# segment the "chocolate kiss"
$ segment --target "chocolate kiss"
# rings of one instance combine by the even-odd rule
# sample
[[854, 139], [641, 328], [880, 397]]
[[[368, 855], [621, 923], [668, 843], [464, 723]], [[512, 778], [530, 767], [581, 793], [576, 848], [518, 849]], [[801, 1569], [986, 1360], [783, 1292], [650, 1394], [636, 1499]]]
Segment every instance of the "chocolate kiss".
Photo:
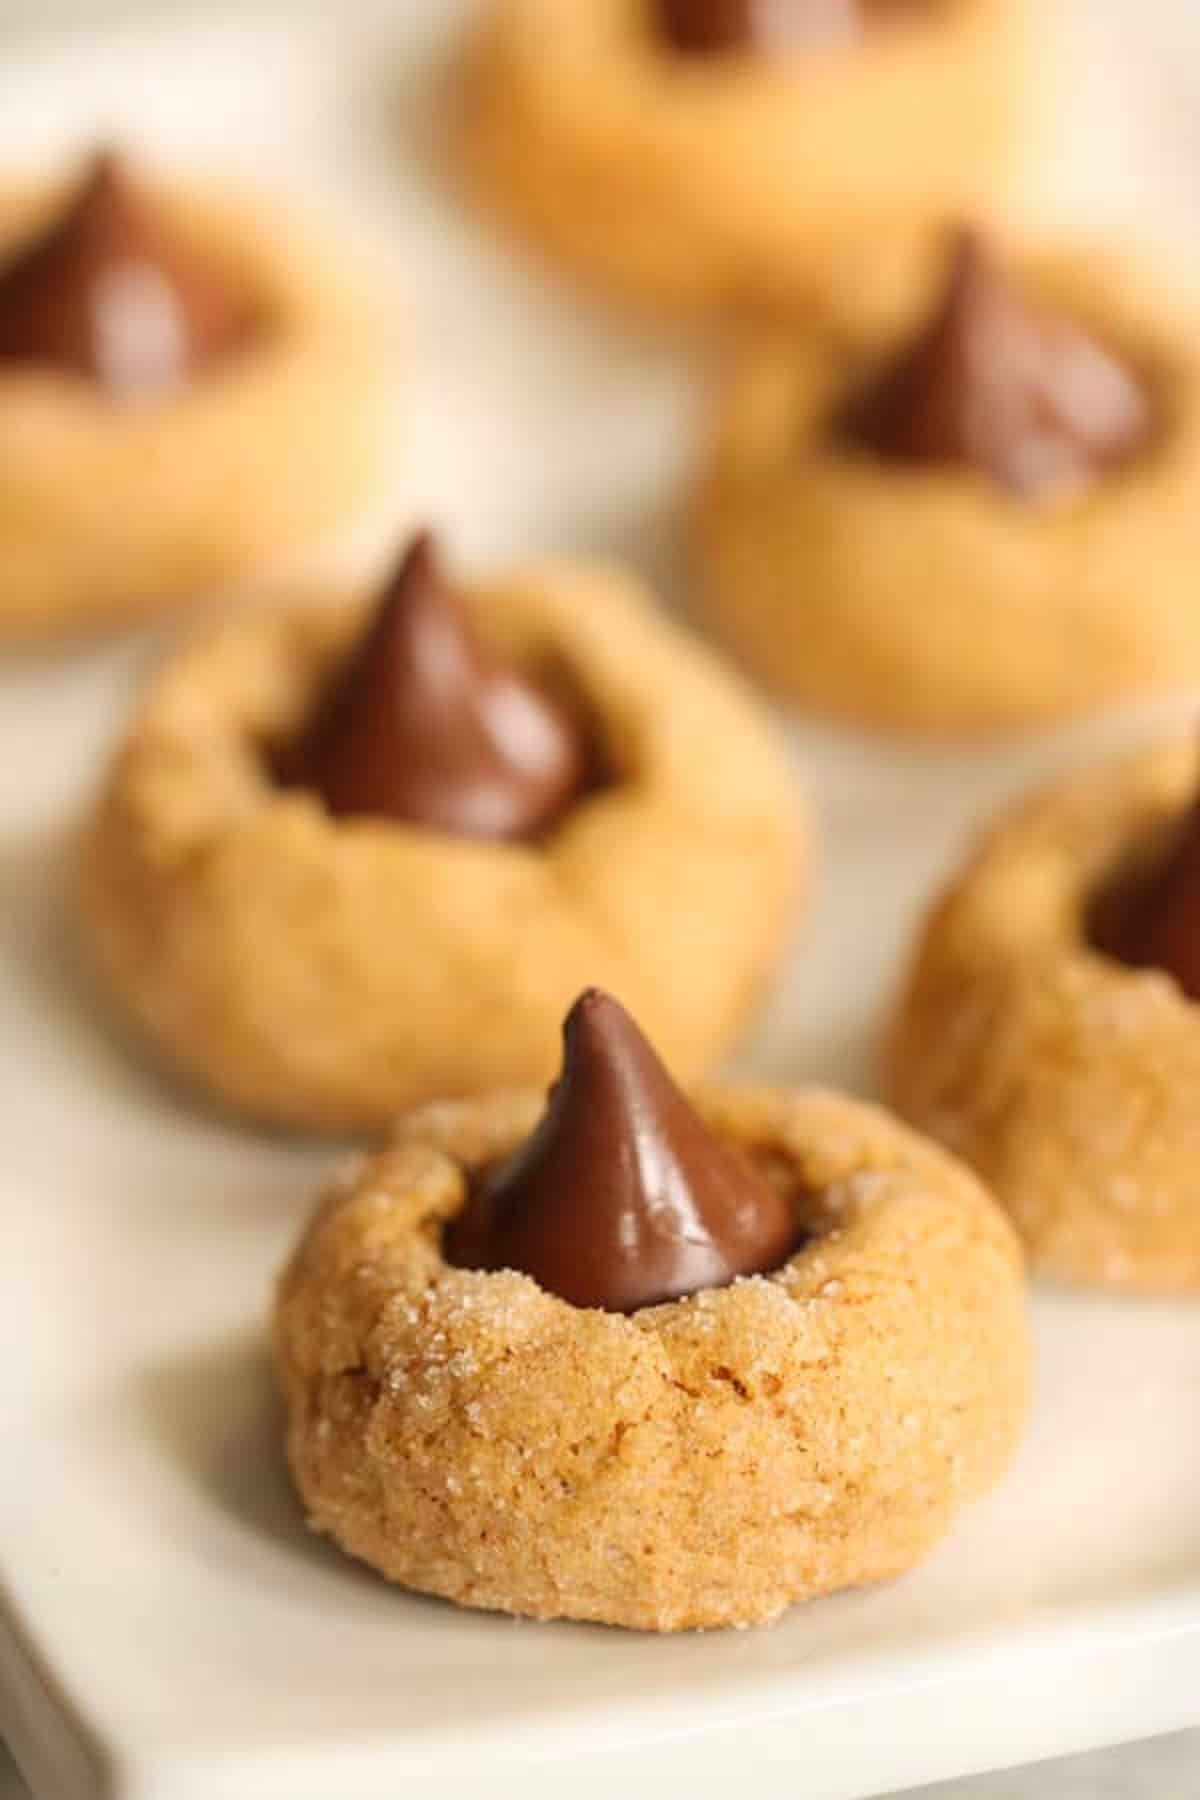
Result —
[[461, 1268], [521, 1271], [575, 1306], [626, 1313], [782, 1266], [796, 1246], [797, 1234], [788, 1200], [743, 1158], [708, 1131], [628, 1014], [609, 996], [590, 989], [575, 1003], [564, 1025], [564, 1066], [539, 1126], [521, 1150], [481, 1182], [447, 1236], [447, 1260]]
[[1101, 893], [1093, 909], [1090, 934], [1093, 945], [1104, 954], [1135, 968], [1160, 968], [1173, 976], [1189, 999], [1200, 1002], [1200, 806], [1195, 804], [1172, 833], [1166, 847], [1148, 867], [1122, 877]]
[[76, 195], [49, 231], [0, 268], [0, 360], [50, 364], [93, 379], [116, 393], [163, 388], [241, 345], [254, 329], [250, 307], [216, 270], [175, 237], [150, 200], [142, 195], [114, 156], [98, 155]]
[[1067, 322], [1043, 316], [1025, 303], [969, 232], [959, 239], [944, 300], [931, 324], [893, 366], [851, 404], [841, 423], [851, 437], [885, 457], [910, 462], [957, 464], [975, 468], [1016, 493], [1034, 497], [1077, 491], [1098, 473], [1127, 457], [1148, 437], [1152, 408], [1141, 383], [1108, 351]]
[[461, 604], [441, 578], [432, 537], [422, 534], [409, 549], [369, 629], [300, 738], [276, 757], [275, 774], [284, 785], [313, 788], [335, 816], [368, 816], [409, 822], [458, 835], [496, 840], [529, 838], [553, 824], [579, 793], [589, 773], [584, 738], [564, 709], [486, 652]]
[[861, 29], [859, 0], [659, 0], [659, 25], [666, 39], [681, 51], [699, 53], [753, 50], [776, 53], [853, 41]]

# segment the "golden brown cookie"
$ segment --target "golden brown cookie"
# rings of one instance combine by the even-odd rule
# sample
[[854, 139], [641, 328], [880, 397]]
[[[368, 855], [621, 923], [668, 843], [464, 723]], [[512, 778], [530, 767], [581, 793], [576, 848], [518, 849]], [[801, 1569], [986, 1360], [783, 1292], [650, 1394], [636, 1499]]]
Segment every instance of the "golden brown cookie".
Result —
[[625, 994], [678, 1070], [694, 1076], [739, 1033], [794, 916], [804, 856], [796, 796], [784, 756], [742, 685], [655, 611], [636, 583], [610, 570], [545, 566], [463, 595], [486, 639], [529, 670], [553, 669], [593, 722], [610, 775], [537, 842], [489, 843], [388, 819], [335, 817], [314, 793], [273, 781], [266, 750], [295, 731], [362, 626], [364, 605], [273, 609], [227, 625], [172, 660], [151, 685], [111, 771], [84, 845], [81, 899], [86, 938], [105, 987], [170, 1062], [237, 1109], [290, 1126], [336, 1130], [383, 1127], [403, 1108], [441, 1094], [468, 1094], [549, 1077], [563, 1008], [592, 980]]
[[874, 452], [838, 429], [845, 408], [926, 318], [936, 289], [930, 285], [900, 325], [823, 342], [801, 332], [751, 343], [740, 357], [724, 407], [716, 450], [695, 502], [701, 605], [712, 625], [763, 679], [804, 706], [869, 724], [928, 734], [985, 733], [1047, 721], [1200, 678], [1200, 614], [1193, 602], [1189, 572], [1200, 551], [1200, 519], [1193, 501], [1200, 470], [1200, 373], [1189, 319], [1171, 312], [1148, 274], [1086, 255], [1018, 261], [1017, 278], [1030, 303], [1086, 332], [1145, 380], [1155, 411], [1153, 434], [1129, 458], [1077, 491], [1031, 500], [976, 468], [903, 461]]
[[[118, 394], [74, 368], [0, 355], [0, 644], [48, 640], [155, 613], [186, 599], [227, 587], [286, 557], [347, 518], [368, 494], [394, 425], [390, 366], [380, 314], [330, 246], [312, 241], [291, 217], [219, 193], [202, 195], [164, 181], [147, 192], [157, 218], [184, 256], [222, 271], [246, 297], [255, 322], [242, 344], [163, 390]], [[41, 186], [0, 190], [0, 271], [45, 233], [71, 203], [80, 177]], [[157, 270], [116, 270], [159, 331], [165, 323], [155, 308]]]
[[933, 0], [903, 9], [874, 6], [861, 40], [782, 53], [688, 54], [671, 45], [648, 0], [495, 0], [471, 49], [465, 98], [464, 153], [470, 184], [484, 205], [536, 246], [617, 294], [651, 308], [691, 311], [804, 302], [858, 306], [910, 264], [914, 235], [949, 219], [988, 212], [1001, 191], [1021, 109], [1025, 39], [1024, 0]]
[[890, 1042], [890, 1085], [902, 1113], [970, 1162], [1011, 1212], [1036, 1268], [1067, 1282], [1140, 1292], [1200, 1290], [1200, 1203], [1195, 1182], [1196, 1091], [1200, 1076], [1200, 1011], [1168, 973], [1130, 968], [1093, 948], [1090, 923], [1097, 898], [1129, 860], [1145, 853], [1195, 796], [1200, 765], [1193, 742], [1159, 747], [1054, 784], [999, 821], [954, 881], [926, 926]]
[[536, 1092], [431, 1107], [402, 1121], [395, 1143], [327, 1197], [282, 1280], [276, 1316], [276, 1356], [288, 1407], [290, 1462], [313, 1524], [396, 1582], [472, 1606], [544, 1618], [569, 1617], [661, 1631], [767, 1622], [798, 1601], [905, 1572], [943, 1536], [960, 1507], [997, 1480], [1013, 1452], [1028, 1408], [1029, 1350], [1019, 1249], [1000, 1211], [966, 1170], [877, 1110], [830, 1093], [712, 1092], [700, 1102], [708, 1124], [785, 1187], [810, 1238], [779, 1271], [626, 1315], [574, 1307], [518, 1273], [478, 1273], [448, 1266], [441, 1243], [476, 1171], [495, 1164], [526, 1137], [544, 1104]]

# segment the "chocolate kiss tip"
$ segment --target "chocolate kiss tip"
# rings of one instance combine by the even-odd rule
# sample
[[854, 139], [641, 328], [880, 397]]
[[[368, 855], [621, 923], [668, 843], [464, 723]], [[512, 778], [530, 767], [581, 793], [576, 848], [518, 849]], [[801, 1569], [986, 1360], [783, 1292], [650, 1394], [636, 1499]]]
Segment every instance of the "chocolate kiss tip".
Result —
[[110, 248], [115, 244], [117, 248], [142, 235], [146, 205], [125, 158], [112, 146], [99, 148], [84, 166], [82, 173], [65, 206], [42, 242], [42, 252], [69, 244], [78, 236], [103, 236]]
[[123, 188], [130, 182], [122, 156], [111, 146], [102, 146], [93, 155], [86, 169], [84, 179], [80, 189], [80, 198], [89, 193]]
[[993, 271], [993, 262], [981, 233], [973, 226], [964, 224], [957, 227], [950, 236], [947, 260], [948, 276], [946, 287], [946, 304], [952, 304], [970, 284], [973, 279], [984, 277]]
[[607, 1081], [637, 1079], [650, 1067], [655, 1081], [670, 1083], [670, 1078], [646, 1039], [624, 1007], [601, 988], [591, 987], [582, 992], [569, 1010], [563, 1024], [564, 1076], [570, 1073], [572, 1066], [586, 1060], [594, 1065], [601, 1078]]
[[0, 270], [0, 360], [52, 365], [88, 377], [113, 392], [144, 392], [169, 387], [204, 364], [243, 346], [255, 329], [254, 309], [232, 282], [177, 237], [171, 225], [139, 191], [116, 152], [103, 148], [90, 162], [76, 190], [40, 238], [22, 248]]
[[788, 1198], [702, 1123], [624, 1007], [601, 990], [589, 988], [577, 1000], [565, 1019], [563, 1068], [539, 1125], [523, 1147], [478, 1185], [445, 1240], [448, 1260], [465, 1269], [521, 1271], [575, 1306], [627, 1313], [780, 1267], [796, 1247], [796, 1228]]
[[563, 1027], [564, 1037], [569, 1039], [573, 1032], [596, 1022], [607, 1020], [616, 1023], [632, 1025], [632, 1021], [620, 1004], [599, 987], [590, 987], [583, 990], [567, 1014]]
[[426, 604], [443, 616], [453, 612], [465, 630], [465, 625], [457, 611], [457, 604], [444, 578], [437, 536], [427, 528], [417, 533], [402, 554], [384, 589], [362, 647], [363, 651], [371, 640], [407, 630], [412, 616]]
[[1136, 450], [1150, 433], [1153, 407], [1142, 385], [1114, 354], [1066, 320], [1053, 317], [1028, 304], [999, 267], [978, 232], [963, 228], [953, 237], [943, 295], [928, 324], [865, 391], [853, 397], [839, 424], [846, 435], [888, 460], [951, 465], [977, 470], [1012, 492], [1029, 499], [1075, 493]]
[[424, 528], [415, 535], [406, 551], [402, 555], [392, 587], [402, 590], [409, 590], [420, 582], [441, 585], [440, 565], [441, 561], [437, 536], [431, 528]]
[[441, 574], [435, 539], [424, 531], [410, 544], [364, 635], [298, 740], [278, 753], [273, 767], [280, 782], [317, 791], [334, 817], [377, 818], [495, 842], [530, 840], [554, 825], [587, 784], [589, 759], [583, 733], [557, 701], [493, 656], [477, 635], [467, 612]]

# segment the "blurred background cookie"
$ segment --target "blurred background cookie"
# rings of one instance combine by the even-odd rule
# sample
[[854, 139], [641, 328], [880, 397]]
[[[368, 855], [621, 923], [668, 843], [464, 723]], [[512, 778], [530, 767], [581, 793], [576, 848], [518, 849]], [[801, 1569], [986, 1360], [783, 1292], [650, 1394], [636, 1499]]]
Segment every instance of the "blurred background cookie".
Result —
[[693, 503], [699, 607], [718, 632], [776, 691], [804, 706], [870, 725], [926, 734], [976, 734], [1038, 725], [1200, 679], [1200, 617], [1190, 587], [1200, 539], [1194, 496], [1200, 475], [1200, 381], [1194, 307], [1166, 297], [1152, 270], [1083, 251], [995, 252], [974, 234], [961, 234], [903, 325], [817, 337], [803, 326], [747, 342], [734, 364], [708, 469]]
[[1062, 1281], [1135, 1293], [1200, 1292], [1200, 1205], [1195, 1176], [1195, 1091], [1200, 1078], [1200, 757], [1191, 739], [1151, 747], [1049, 785], [996, 825], [952, 883], [927, 922], [889, 1046], [890, 1087], [903, 1113], [973, 1165], [1011, 1212], [1037, 1270]]
[[770, 6], [720, 0], [494, 0], [470, 49], [464, 98], [463, 153], [471, 186], [482, 204], [539, 249], [606, 289], [648, 307], [709, 313], [731, 307], [873, 305], [872, 291], [906, 287], [924, 248], [914, 239], [965, 213], [982, 215], [1001, 202], [1026, 119], [1026, 0], [775, 0]]
[[104, 153], [84, 169], [41, 187], [0, 187], [0, 646], [85, 634], [221, 590], [295, 554], [364, 503], [394, 427], [392, 375], [380, 313], [342, 265], [340, 249], [304, 234], [293, 219], [213, 186], [204, 194]]
[[742, 1030], [793, 921], [808, 857], [788, 763], [749, 694], [701, 648], [660, 617], [637, 582], [610, 570], [554, 563], [480, 586], [450, 586], [425, 539], [416, 543], [374, 606], [282, 606], [227, 625], [167, 663], [138, 708], [86, 837], [80, 890], [86, 941], [106, 989], [166, 1058], [228, 1104], [266, 1120], [308, 1129], [383, 1129], [405, 1105], [550, 1077], [559, 1016], [572, 995], [593, 977], [627, 992], [679, 1068], [698, 1075]]

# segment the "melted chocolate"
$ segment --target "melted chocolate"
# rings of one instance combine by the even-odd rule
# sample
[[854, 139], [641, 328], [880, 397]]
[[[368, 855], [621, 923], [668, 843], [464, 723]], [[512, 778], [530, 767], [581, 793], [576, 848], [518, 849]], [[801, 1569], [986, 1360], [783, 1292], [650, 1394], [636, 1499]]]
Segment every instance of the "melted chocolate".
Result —
[[1123, 873], [1100, 893], [1092, 909], [1088, 932], [1095, 948], [1114, 959], [1134, 968], [1159, 968], [1172, 975], [1189, 999], [1200, 1002], [1200, 802], [1194, 804], [1170, 833], [1158, 852], [1141, 866]]
[[693, 54], [751, 51], [775, 54], [852, 42], [862, 30], [861, 0], [658, 0], [659, 26], [663, 36], [677, 50]]
[[934, 319], [911, 346], [846, 409], [839, 426], [850, 439], [893, 461], [923, 464], [943, 464], [975, 469], [1023, 497], [1040, 498], [1077, 491], [1143, 446], [1152, 428], [1152, 407], [1144, 386], [1114, 354], [1067, 321], [1042, 315], [1023, 300], [972, 235], [964, 234], [954, 255], [946, 294]]
[[629, 1015], [610, 997], [591, 989], [574, 1004], [564, 1027], [564, 1064], [538, 1128], [514, 1157], [481, 1180], [447, 1237], [447, 1260], [464, 1269], [519, 1270], [575, 1306], [626, 1313], [782, 1266], [796, 1247], [798, 1235], [788, 1200], [741, 1155], [710, 1132], [675, 1084]]
[[462, 836], [499, 840], [530, 838], [552, 826], [579, 795], [590, 774], [584, 734], [561, 706], [486, 651], [460, 601], [442, 579], [432, 538], [424, 534], [411, 545], [366, 634], [328, 690], [307, 728], [275, 758], [275, 774], [283, 785], [315, 789], [335, 816], [366, 816], [407, 822]]
[[242, 346], [255, 330], [253, 308], [227, 277], [181, 241], [112, 155], [97, 156], [80, 189], [47, 231], [0, 267], [0, 361], [48, 365], [84, 376], [119, 394], [167, 388]]

